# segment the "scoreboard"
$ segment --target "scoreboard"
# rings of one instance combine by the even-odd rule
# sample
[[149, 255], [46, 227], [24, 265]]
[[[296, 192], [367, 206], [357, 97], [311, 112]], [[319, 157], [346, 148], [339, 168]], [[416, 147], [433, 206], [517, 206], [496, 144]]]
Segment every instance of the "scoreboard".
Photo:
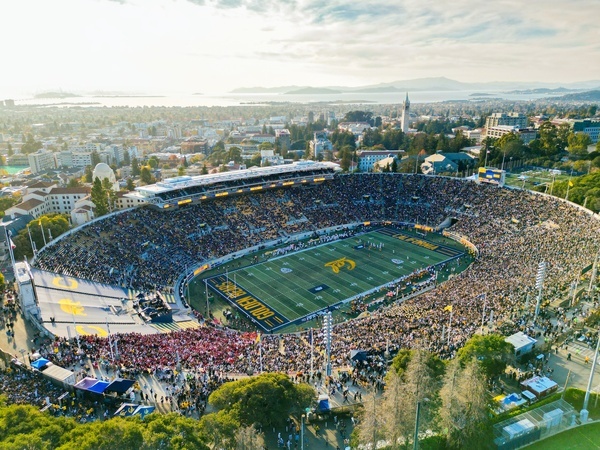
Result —
[[500, 187], [504, 186], [505, 182], [506, 171], [494, 168], [484, 167], [480, 167], [478, 173], [477, 181], [499, 185]]

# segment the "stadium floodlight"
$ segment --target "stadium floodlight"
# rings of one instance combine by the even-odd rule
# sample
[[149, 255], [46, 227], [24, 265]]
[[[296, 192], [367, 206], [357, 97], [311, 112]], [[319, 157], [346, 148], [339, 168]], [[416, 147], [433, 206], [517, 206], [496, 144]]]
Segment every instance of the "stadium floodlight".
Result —
[[331, 312], [330, 311], [325, 314], [323, 318], [323, 327], [324, 335], [326, 350], [326, 375], [330, 377], [332, 372], [331, 363], [331, 342], [333, 327], [333, 321]]
[[543, 285], [546, 275], [547, 265], [545, 261], [539, 262], [536, 278], [536, 282], [535, 286], [538, 291], [538, 296], [535, 310], [534, 319], [534, 324], [536, 321], [539, 313], [542, 295]]

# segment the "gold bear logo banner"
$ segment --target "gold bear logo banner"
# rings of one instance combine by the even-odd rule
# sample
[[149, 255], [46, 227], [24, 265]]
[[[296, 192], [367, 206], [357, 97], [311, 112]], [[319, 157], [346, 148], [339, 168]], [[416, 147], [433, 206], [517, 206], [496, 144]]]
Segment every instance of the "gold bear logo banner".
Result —
[[[64, 289], [76, 290], [78, 288], [78, 284], [76, 280], [69, 278], [64, 279], [61, 277], [55, 277], [52, 282], [53, 285], [59, 288]], [[69, 284], [65, 284], [64, 280], [68, 281]]]
[[64, 298], [59, 300], [59, 304], [61, 308], [65, 313], [74, 315], [87, 316], [87, 315], [84, 311], [85, 309], [80, 302], [76, 302], [71, 299]]
[[324, 265], [326, 267], [331, 267], [334, 273], [339, 273], [341, 268], [342, 269], [346, 265], [348, 270], [353, 270], [356, 266], [356, 265], [355, 261], [348, 259], [344, 257], [337, 260], [329, 262]]
[[[108, 336], [108, 332], [104, 329], [101, 327], [92, 325], [84, 326], [78, 325], [77, 324], [76, 329], [79, 334], [84, 336], [89, 335], [97, 334], [101, 337], [105, 337]], [[86, 328], [92, 330], [94, 330], [94, 332], [90, 332], [86, 330]]]

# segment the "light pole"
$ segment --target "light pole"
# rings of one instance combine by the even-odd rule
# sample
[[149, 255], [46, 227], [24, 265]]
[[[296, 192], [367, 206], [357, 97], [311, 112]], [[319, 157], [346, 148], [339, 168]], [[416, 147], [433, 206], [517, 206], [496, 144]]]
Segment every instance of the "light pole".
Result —
[[305, 416], [306, 415], [302, 414], [301, 419], [301, 443], [300, 450], [304, 450], [304, 420]]
[[599, 346], [600, 346], [600, 334], [598, 334], [596, 347], [592, 364], [586, 392], [584, 399], [582, 410], [580, 412], [580, 419], [582, 423], [587, 422], [589, 413], [587, 409], [590, 395], [590, 392], [593, 380], [595, 368], [597, 362]]

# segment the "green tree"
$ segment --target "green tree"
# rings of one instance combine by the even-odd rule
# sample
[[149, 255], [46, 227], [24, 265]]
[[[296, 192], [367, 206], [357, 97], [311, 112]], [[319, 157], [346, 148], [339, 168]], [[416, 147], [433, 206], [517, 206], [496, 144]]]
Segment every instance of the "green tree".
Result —
[[568, 146], [569, 152], [575, 155], [584, 157], [588, 156], [587, 148], [592, 143], [591, 139], [589, 135], [581, 132], [576, 133], [570, 133], [568, 136]]
[[17, 204], [21, 201], [21, 196], [17, 195], [11, 195], [4, 197], [0, 197], [0, 217], [3, 217], [5, 214], [6, 209], [7, 209]]
[[129, 151], [126, 147], [124, 150], [123, 157], [122, 166], [127, 166], [131, 165], [131, 159]]
[[108, 213], [109, 209], [109, 205], [107, 195], [107, 193], [104, 188], [101, 180], [97, 176], [93, 183], [91, 193], [91, 200], [95, 206], [94, 213], [95, 217], [100, 217]]
[[95, 168], [97, 164], [99, 164], [101, 161], [100, 157], [97, 151], [95, 150], [94, 149], [91, 153], [91, 164], [92, 168]]
[[480, 364], [484, 374], [490, 379], [503, 373], [508, 363], [514, 361], [514, 348], [510, 343], [506, 342], [504, 336], [497, 334], [489, 334], [484, 336], [480, 335], [473, 335], [458, 352], [458, 359], [464, 364], [472, 360], [477, 360]]
[[[71, 228], [67, 216], [59, 214], [49, 214], [41, 216], [37, 219], [30, 222], [26, 228], [20, 231], [17, 236], [12, 237], [13, 241], [16, 246], [14, 253], [15, 259], [20, 260], [24, 258], [33, 256], [33, 250], [31, 246], [31, 240], [38, 250], [42, 248], [46, 242], [56, 238]], [[31, 233], [31, 239], [29, 236]]]
[[134, 157], [131, 162], [132, 170], [132, 175], [135, 177], [140, 176], [141, 172], [141, 170], [138, 159]]
[[4, 291], [6, 287], [6, 284], [4, 275], [1, 272], [0, 275], [0, 293]]
[[157, 169], [159, 165], [159, 161], [157, 156], [151, 156], [148, 160], [148, 165], [153, 169]]
[[68, 183], [67, 186], [67, 187], [71, 188], [80, 187], [81, 185], [81, 183], [79, 179], [77, 178], [71, 178]]
[[141, 169], [140, 178], [141, 182], [145, 184], [151, 184], [155, 182], [154, 176], [152, 175], [151, 171], [150, 166], [143, 166]]
[[245, 426], [249, 426], [259, 421], [264, 426], [273, 426], [282, 425], [290, 414], [300, 413], [311, 403], [315, 396], [314, 388], [306, 384], [294, 384], [287, 375], [279, 373], [267, 373], [256, 376], [224, 384], [209, 396], [209, 402], [213, 407], [231, 413], [235, 419]]
[[117, 193], [113, 189], [112, 184], [108, 178], [102, 178], [102, 187], [107, 198], [108, 205], [109, 211], [113, 211], [115, 207], [117, 198]]
[[93, 181], [93, 172], [91, 166], [86, 166], [84, 172], [84, 182], [88, 183], [92, 183]]
[[133, 179], [134, 178], [128, 177], [126, 183], [126, 189], [129, 191], [134, 191], [135, 189], [135, 185]]
[[201, 175], [207, 175], [208, 173], [208, 169], [206, 164], [203, 164], [202, 167], [201, 171]]

